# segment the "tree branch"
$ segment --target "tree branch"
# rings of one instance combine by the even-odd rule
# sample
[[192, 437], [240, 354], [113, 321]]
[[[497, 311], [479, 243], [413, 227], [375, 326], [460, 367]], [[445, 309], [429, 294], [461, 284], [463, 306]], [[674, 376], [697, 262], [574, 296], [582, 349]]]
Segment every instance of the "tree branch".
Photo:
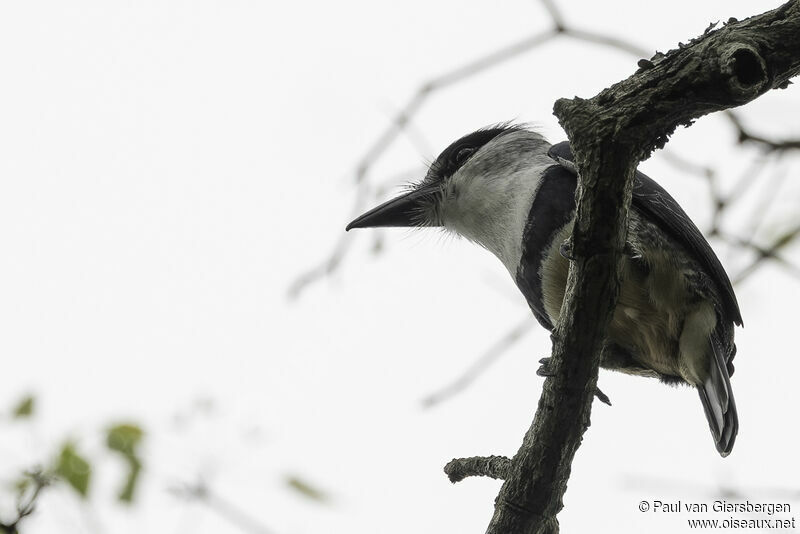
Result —
[[455, 483], [471, 476], [484, 476], [496, 479], [505, 479], [508, 475], [511, 464], [511, 460], [503, 456], [491, 456], [487, 457], [474, 457], [458, 459], [453, 459], [445, 466], [444, 470], [451, 482]]
[[495, 512], [486, 532], [491, 534], [552, 533], [558, 532], [557, 514], [561, 509], [573, 457], [590, 422], [590, 413], [606, 329], [612, 317], [618, 293], [621, 252], [625, 239], [633, 176], [638, 163], [664, 144], [678, 125], [689, 125], [700, 116], [744, 104], [773, 88], [785, 88], [790, 78], [800, 73], [800, 0], [793, 0], [777, 9], [741, 22], [732, 19], [716, 32], [710, 26], [702, 36], [665, 54], [657, 53], [651, 60], [640, 61], [637, 73], [590, 99], [559, 99], [553, 110], [570, 138], [580, 175], [577, 193], [577, 214], [572, 236], [574, 260], [571, 264], [566, 295], [554, 333], [552, 355], [554, 375], [545, 381], [536, 416], [509, 468], [495, 504]]
[[17, 516], [13, 521], [6, 523], [0, 521], [0, 531], [4, 534], [18, 534], [20, 522], [34, 512], [36, 504], [41, 494], [42, 490], [52, 484], [53, 477], [44, 473], [41, 469], [37, 469], [26, 472], [25, 476], [32, 486], [28, 491], [27, 499], [24, 498], [26, 491], [22, 490], [16, 506]]

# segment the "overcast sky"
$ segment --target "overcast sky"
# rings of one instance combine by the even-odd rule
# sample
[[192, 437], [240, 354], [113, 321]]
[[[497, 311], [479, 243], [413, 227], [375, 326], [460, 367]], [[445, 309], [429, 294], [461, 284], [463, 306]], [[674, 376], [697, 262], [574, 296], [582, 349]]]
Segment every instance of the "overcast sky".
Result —
[[[99, 462], [88, 505], [64, 488], [46, 494], [25, 532], [195, 533], [240, 531], [209, 507], [173, 498], [167, 488], [199, 479], [276, 534], [483, 532], [500, 482], [476, 478], [451, 486], [441, 469], [454, 456], [514, 454], [532, 418], [541, 388], [537, 361], [551, 352], [547, 333], [537, 325], [465, 392], [428, 411], [421, 407], [422, 398], [453, 380], [512, 327], [531, 315], [503, 266], [485, 250], [434, 232], [383, 231], [382, 254], [374, 255], [374, 234], [358, 232], [339, 270], [289, 300], [286, 295], [296, 277], [326, 257], [343, 232], [355, 204], [354, 170], [361, 157], [423, 82], [549, 27], [548, 14], [537, 1], [286, 2], [282, 1], [7, 2], [0, 6], [0, 348], [4, 363], [0, 407], [9, 407], [27, 391], [39, 396], [38, 416], [29, 426], [0, 422], [0, 479], [10, 481], [22, 467], [45, 460], [68, 435]], [[724, 487], [751, 501], [790, 502], [800, 512], [800, 467], [796, 460], [799, 354], [795, 337], [800, 283], [779, 266], [766, 265], [736, 289], [746, 327], [737, 331], [737, 371], [733, 381], [742, 427], [732, 456], [717, 456], [695, 391], [601, 371], [599, 386], [612, 398], [613, 408], [598, 404], [576, 459], [560, 519], [564, 531], [679, 532], [690, 515], [639, 513], [641, 499], [711, 503]], [[636, 57], [601, 46], [561, 38], [430, 96], [403, 134], [373, 166], [368, 180], [385, 185], [376, 203], [388, 197], [452, 140], [481, 126], [506, 120], [531, 121], [555, 142], [565, 138], [550, 111], [557, 97], [589, 96], [636, 71]], [[568, 23], [633, 41], [647, 50], [666, 50], [701, 33], [710, 22], [764, 12], [780, 2], [724, 1], [653, 3], [613, 0], [559, 3]], [[758, 150], [738, 145], [727, 121], [712, 116], [673, 136], [670, 152], [716, 170], [724, 192], [745, 183]], [[140, 500], [129, 511], [113, 503], [123, 465], [102, 452], [102, 428], [122, 418], [140, 422], [148, 432]], [[755, 178], [782, 188], [776, 200], [760, 213], [759, 239], [767, 240], [796, 221], [800, 196], [797, 158], [786, 155]], [[742, 112], [754, 130], [778, 136], [800, 136], [800, 91], [795, 87], [767, 95]], [[658, 154], [641, 167], [671, 191], [703, 229], [709, 225], [710, 205], [706, 181], [677, 169]], [[748, 235], [756, 195], [722, 220], [727, 230]], [[329, 502], [318, 505], [286, 487], [286, 476], [298, 476], [329, 494]], [[729, 272], [737, 273], [750, 257], [713, 242]], [[800, 261], [797, 247], [786, 255]]]

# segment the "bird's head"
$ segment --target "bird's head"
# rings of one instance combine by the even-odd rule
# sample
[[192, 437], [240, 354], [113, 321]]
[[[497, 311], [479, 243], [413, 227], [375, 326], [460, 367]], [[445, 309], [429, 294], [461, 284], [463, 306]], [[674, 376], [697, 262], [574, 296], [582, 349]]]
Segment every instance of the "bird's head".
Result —
[[542, 169], [554, 163], [546, 155], [549, 145], [541, 135], [522, 126], [512, 125], [499, 125], [470, 133], [449, 145], [431, 165], [424, 179], [412, 186], [409, 191], [370, 210], [352, 221], [345, 229], [375, 227], [439, 227], [477, 242], [497, 255], [510, 270], [515, 270], [524, 228]]

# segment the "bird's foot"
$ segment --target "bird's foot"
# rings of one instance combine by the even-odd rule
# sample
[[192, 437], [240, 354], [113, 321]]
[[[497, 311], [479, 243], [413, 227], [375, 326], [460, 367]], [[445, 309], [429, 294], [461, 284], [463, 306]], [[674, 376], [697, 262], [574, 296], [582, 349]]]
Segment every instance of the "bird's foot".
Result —
[[573, 245], [571, 237], [562, 242], [559, 249], [559, 253], [566, 259], [573, 261], [575, 260], [573, 253]]
[[[537, 375], [544, 378], [555, 376], [555, 371], [553, 368], [551, 357], [546, 357], [539, 360], [540, 366], [536, 372]], [[594, 396], [603, 403], [612, 406], [610, 398], [597, 387], [595, 387]]]
[[610, 398], [597, 387], [595, 387], [595, 391], [594, 394], [596, 398], [605, 404], [609, 405], [607, 406], [612, 406], [610, 399]]

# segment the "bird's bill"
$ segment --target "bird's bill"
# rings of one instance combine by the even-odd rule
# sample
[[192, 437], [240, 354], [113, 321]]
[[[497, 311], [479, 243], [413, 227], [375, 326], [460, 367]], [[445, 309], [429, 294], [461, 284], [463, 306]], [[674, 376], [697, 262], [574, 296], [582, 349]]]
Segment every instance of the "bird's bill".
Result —
[[390, 200], [368, 211], [355, 219], [347, 225], [346, 231], [355, 228], [382, 227], [411, 227], [420, 225], [420, 217], [424, 210], [424, 203], [426, 199], [430, 199], [431, 191], [426, 188], [420, 188]]

